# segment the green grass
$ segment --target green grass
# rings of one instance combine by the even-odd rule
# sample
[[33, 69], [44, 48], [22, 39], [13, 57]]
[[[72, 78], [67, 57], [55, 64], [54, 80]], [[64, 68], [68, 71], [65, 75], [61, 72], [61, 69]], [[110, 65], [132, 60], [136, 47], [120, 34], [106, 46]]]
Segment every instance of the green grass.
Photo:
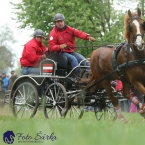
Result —
[[[41, 112], [37, 113], [35, 117], [31, 119], [18, 119], [14, 118], [11, 112], [11, 109], [7, 107], [3, 108], [5, 109], [1, 109], [0, 124], [0, 138], [1, 136], [0, 143], [1, 145], [5, 144], [2, 139], [3, 133], [7, 131], [8, 130], [12, 130], [15, 134], [16, 136], [16, 133], [22, 133], [25, 135], [30, 134], [33, 138], [38, 132], [42, 131], [43, 136], [45, 134], [50, 135], [52, 132], [58, 138], [54, 141], [46, 140], [44, 142], [40, 143], [35, 143], [41, 145], [41, 144], [46, 145], [140, 145], [144, 144], [145, 140], [144, 129], [145, 131], [145, 123], [140, 115], [135, 113], [123, 113], [126, 118], [128, 119], [129, 123], [125, 124], [117, 120], [113, 122], [111, 121], [107, 121], [103, 120], [101, 121], [97, 121], [93, 112], [89, 112], [85, 113], [81, 120], [68, 119], [64, 119], [50, 120], [44, 118], [43, 112]], [[30, 142], [24, 143], [18, 143], [18, 137], [15, 137], [15, 142], [12, 144], [17, 145], [28, 145], [35, 144]]]

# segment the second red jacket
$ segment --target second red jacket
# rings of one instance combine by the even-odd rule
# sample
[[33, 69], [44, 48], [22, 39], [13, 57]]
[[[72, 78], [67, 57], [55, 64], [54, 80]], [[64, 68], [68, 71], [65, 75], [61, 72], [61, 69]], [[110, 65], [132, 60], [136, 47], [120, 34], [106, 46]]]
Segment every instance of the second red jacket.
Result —
[[43, 54], [46, 50], [46, 48], [44, 44], [40, 42], [39, 42], [34, 38], [28, 42], [24, 45], [24, 48], [22, 53], [22, 57], [20, 59], [21, 66], [26, 67], [39, 67], [40, 61], [43, 59], [41, 59]]
[[69, 26], [64, 26], [67, 27], [63, 30], [58, 29], [56, 26], [55, 26], [50, 33], [48, 43], [49, 51], [54, 52], [60, 52], [60, 46], [61, 44], [65, 44], [69, 47], [64, 49], [63, 48], [62, 52], [75, 52], [76, 50], [75, 37], [86, 40], [88, 40], [88, 38], [89, 34], [86, 33], [79, 30], [73, 28]]

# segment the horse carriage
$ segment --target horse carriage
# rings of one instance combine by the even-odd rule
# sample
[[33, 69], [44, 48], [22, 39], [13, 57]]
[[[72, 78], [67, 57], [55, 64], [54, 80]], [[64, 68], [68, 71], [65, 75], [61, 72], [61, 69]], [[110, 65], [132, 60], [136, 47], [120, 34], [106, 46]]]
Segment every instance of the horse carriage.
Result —
[[[80, 84], [80, 79], [89, 78], [90, 72], [90, 66], [88, 66], [88, 60], [84, 60], [80, 62], [79, 66], [72, 69], [69, 65], [66, 57], [58, 53], [49, 53], [49, 59], [46, 59], [41, 62], [40, 65], [41, 70], [40, 75], [35, 75], [33, 74], [21, 76], [14, 82], [10, 95], [12, 110], [15, 117], [25, 118], [30, 118], [34, 116], [36, 112], [39, 107], [43, 108], [44, 116], [49, 119], [58, 118], [72, 118], [79, 119], [83, 116], [84, 110], [86, 106], [93, 106], [96, 118], [100, 120], [105, 117], [112, 120], [116, 119], [116, 112], [113, 107], [111, 102], [104, 89], [103, 88], [93, 92], [85, 92], [85, 91]], [[75, 69], [79, 69], [79, 76], [76, 76]], [[113, 92], [118, 94], [115, 89], [111, 88]]]
[[[96, 49], [92, 54], [89, 61], [90, 61], [91, 74], [90, 76], [89, 66], [84, 64], [87, 64], [88, 60], [81, 62], [79, 66], [73, 69], [69, 68], [66, 58], [62, 57], [62, 55], [57, 53], [50, 53], [49, 59], [43, 60], [40, 64], [41, 71], [39, 75], [27, 75], [19, 77], [15, 82], [10, 93], [10, 98], [12, 103], [12, 107], [13, 113], [15, 117], [28, 117], [30, 118], [34, 116], [36, 112], [38, 107], [43, 106], [43, 110], [45, 117], [49, 119], [54, 118], [58, 118], [71, 117], [80, 119], [83, 115], [85, 106], [93, 106], [95, 114], [98, 120], [102, 119], [104, 117], [114, 120], [118, 117], [122, 121], [126, 122], [126, 120], [123, 116], [119, 108], [118, 101], [115, 96], [123, 97], [122, 95], [113, 88], [110, 83], [111, 80], [120, 79], [123, 83], [123, 95], [132, 102], [138, 106], [140, 105], [141, 113], [144, 117], [144, 105], [142, 105], [133, 98], [130, 97], [129, 90], [131, 85], [135, 87], [140, 92], [145, 95], [145, 87], [144, 89], [145, 82], [144, 78], [145, 66], [144, 67], [145, 57], [144, 41], [143, 39], [145, 27], [144, 21], [141, 18], [141, 12], [139, 8], [137, 13], [131, 13], [129, 10], [124, 19], [125, 25], [125, 37], [128, 41], [126, 43], [122, 43], [116, 46], [106, 46]], [[80, 80], [85, 80], [89, 80], [89, 85], [80, 86]], [[77, 69], [81, 70], [79, 76], [76, 76], [74, 72]]]

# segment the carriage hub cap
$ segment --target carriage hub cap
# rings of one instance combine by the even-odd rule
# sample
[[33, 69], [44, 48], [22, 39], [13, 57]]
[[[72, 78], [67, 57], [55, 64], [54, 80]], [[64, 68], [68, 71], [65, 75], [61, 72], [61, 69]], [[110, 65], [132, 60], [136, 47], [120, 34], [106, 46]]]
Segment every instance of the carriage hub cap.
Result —
[[56, 105], [56, 101], [53, 101], [53, 106], [55, 106]]

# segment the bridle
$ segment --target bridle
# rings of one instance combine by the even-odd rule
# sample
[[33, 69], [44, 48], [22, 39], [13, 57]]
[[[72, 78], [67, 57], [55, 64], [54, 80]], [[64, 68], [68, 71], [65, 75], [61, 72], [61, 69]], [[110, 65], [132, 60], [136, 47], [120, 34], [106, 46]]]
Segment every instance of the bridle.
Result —
[[[128, 25], [128, 29], [131, 34], [133, 39], [133, 43], [130, 43], [129, 41], [130, 46], [131, 44], [133, 48], [133, 44], [135, 47], [142, 48], [136, 44], [135, 41], [139, 35], [140, 37], [141, 35], [142, 40], [144, 36], [144, 33], [143, 35], [139, 34], [135, 34], [137, 35], [135, 37], [132, 31], [132, 27], [130, 25], [131, 21], [135, 20], [140, 19], [142, 20], [143, 19], [139, 16], [133, 16], [133, 17], [129, 19]], [[145, 23], [143, 20], [143, 25], [145, 31]], [[142, 43], [143, 47], [144, 49], [144, 43]], [[138, 48], [138, 50], [139, 50], [139, 49]]]
[[[138, 19], [142, 19], [141, 20], [143, 19], [139, 16], [133, 16], [133, 17], [129, 19], [128, 26], [129, 31], [132, 35], [135, 41], [137, 37], [137, 36], [141, 36], [143, 39], [144, 35], [143, 33], [143, 35], [139, 34], [136, 34], [136, 36], [133, 35], [131, 26], [130, 25], [131, 21]], [[145, 28], [145, 22], [143, 22], [144, 30]]]

